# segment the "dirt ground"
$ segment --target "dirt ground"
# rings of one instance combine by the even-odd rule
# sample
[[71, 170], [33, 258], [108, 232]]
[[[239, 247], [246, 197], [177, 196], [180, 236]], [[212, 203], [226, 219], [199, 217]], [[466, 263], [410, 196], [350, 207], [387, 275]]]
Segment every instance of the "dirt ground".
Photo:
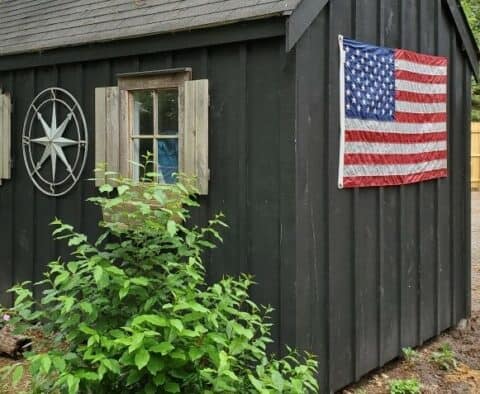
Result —
[[[453, 393], [480, 394], [480, 192], [473, 192], [472, 197], [472, 317], [465, 327], [450, 330], [421, 348], [416, 349], [418, 356], [414, 361], [399, 360], [392, 362], [382, 369], [366, 377], [359, 383], [341, 391], [342, 394], [390, 394], [390, 381], [398, 379], [417, 379], [421, 384], [422, 393]], [[431, 361], [433, 351], [437, 352], [440, 346], [445, 343], [450, 344], [457, 362], [457, 368], [452, 368], [447, 371], [441, 369]]]

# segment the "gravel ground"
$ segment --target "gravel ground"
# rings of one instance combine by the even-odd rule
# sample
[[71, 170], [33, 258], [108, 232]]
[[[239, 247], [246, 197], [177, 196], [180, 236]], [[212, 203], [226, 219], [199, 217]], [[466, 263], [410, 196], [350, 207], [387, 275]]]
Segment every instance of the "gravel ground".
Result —
[[[416, 379], [422, 384], [422, 393], [451, 393], [480, 394], [480, 192], [472, 192], [472, 318], [463, 329], [452, 329], [417, 350], [417, 358], [413, 361], [398, 360], [391, 363], [384, 368], [364, 378], [361, 382], [342, 391], [343, 394], [386, 394], [390, 393], [389, 384], [393, 379]], [[446, 371], [442, 370], [432, 362], [432, 353], [438, 350], [441, 345], [446, 343], [450, 345], [454, 353], [458, 368], [452, 368]]]

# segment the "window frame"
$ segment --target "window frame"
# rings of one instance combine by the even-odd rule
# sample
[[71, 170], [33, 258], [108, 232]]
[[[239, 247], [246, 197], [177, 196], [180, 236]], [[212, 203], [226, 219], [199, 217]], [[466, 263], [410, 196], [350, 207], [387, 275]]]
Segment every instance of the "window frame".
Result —
[[[176, 89], [178, 92], [178, 137], [173, 137], [178, 139], [178, 170], [180, 174], [185, 171], [185, 156], [184, 121], [185, 117], [184, 86], [185, 82], [192, 80], [192, 68], [178, 68], [156, 71], [122, 74], [118, 74], [118, 85], [120, 92], [120, 134], [127, 138], [126, 149], [127, 172], [129, 177], [133, 178], [134, 174], [134, 140], [149, 139], [153, 142], [157, 141], [161, 138], [173, 138], [159, 133], [158, 126], [158, 110], [157, 106], [158, 102], [158, 94], [153, 94], [153, 129], [151, 135], [133, 134], [134, 126], [134, 106], [133, 93], [137, 91], [155, 91]], [[153, 154], [158, 156], [158, 148], [156, 143], [153, 143]], [[159, 157], [155, 156], [156, 165]]]

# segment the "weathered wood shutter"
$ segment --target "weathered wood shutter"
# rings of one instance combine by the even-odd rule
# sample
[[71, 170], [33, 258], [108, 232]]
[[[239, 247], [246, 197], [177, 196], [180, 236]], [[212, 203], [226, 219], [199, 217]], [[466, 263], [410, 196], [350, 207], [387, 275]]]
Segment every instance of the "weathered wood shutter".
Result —
[[[97, 167], [105, 165], [108, 172], [115, 172], [124, 176], [128, 176], [128, 167], [129, 163], [128, 154], [128, 141], [126, 119], [126, 107], [121, 112], [121, 106], [127, 105], [121, 99], [121, 93], [118, 87], [104, 87], [95, 89], [95, 162]], [[105, 175], [97, 172], [96, 177], [98, 186], [106, 182]]]
[[183, 119], [184, 123], [183, 134], [182, 160], [183, 164], [181, 167], [184, 173], [197, 179], [197, 187], [201, 195], [207, 195], [208, 191], [210, 174], [208, 164], [208, 130], [209, 121], [208, 117], [209, 113], [209, 84], [208, 80], [185, 81], [183, 94], [184, 98], [184, 104]]
[[0, 95], [0, 186], [3, 179], [10, 179], [11, 175], [11, 99], [9, 94], [4, 93]]

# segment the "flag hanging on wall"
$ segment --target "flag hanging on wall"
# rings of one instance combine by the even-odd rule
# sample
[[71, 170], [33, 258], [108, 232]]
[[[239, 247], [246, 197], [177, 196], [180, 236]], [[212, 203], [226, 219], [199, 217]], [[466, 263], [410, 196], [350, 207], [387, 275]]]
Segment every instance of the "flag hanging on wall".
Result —
[[416, 53], [411, 51], [373, 46], [345, 38], [340, 35], [340, 101], [341, 127], [339, 181], [339, 188], [403, 185], [447, 176], [447, 58]]

